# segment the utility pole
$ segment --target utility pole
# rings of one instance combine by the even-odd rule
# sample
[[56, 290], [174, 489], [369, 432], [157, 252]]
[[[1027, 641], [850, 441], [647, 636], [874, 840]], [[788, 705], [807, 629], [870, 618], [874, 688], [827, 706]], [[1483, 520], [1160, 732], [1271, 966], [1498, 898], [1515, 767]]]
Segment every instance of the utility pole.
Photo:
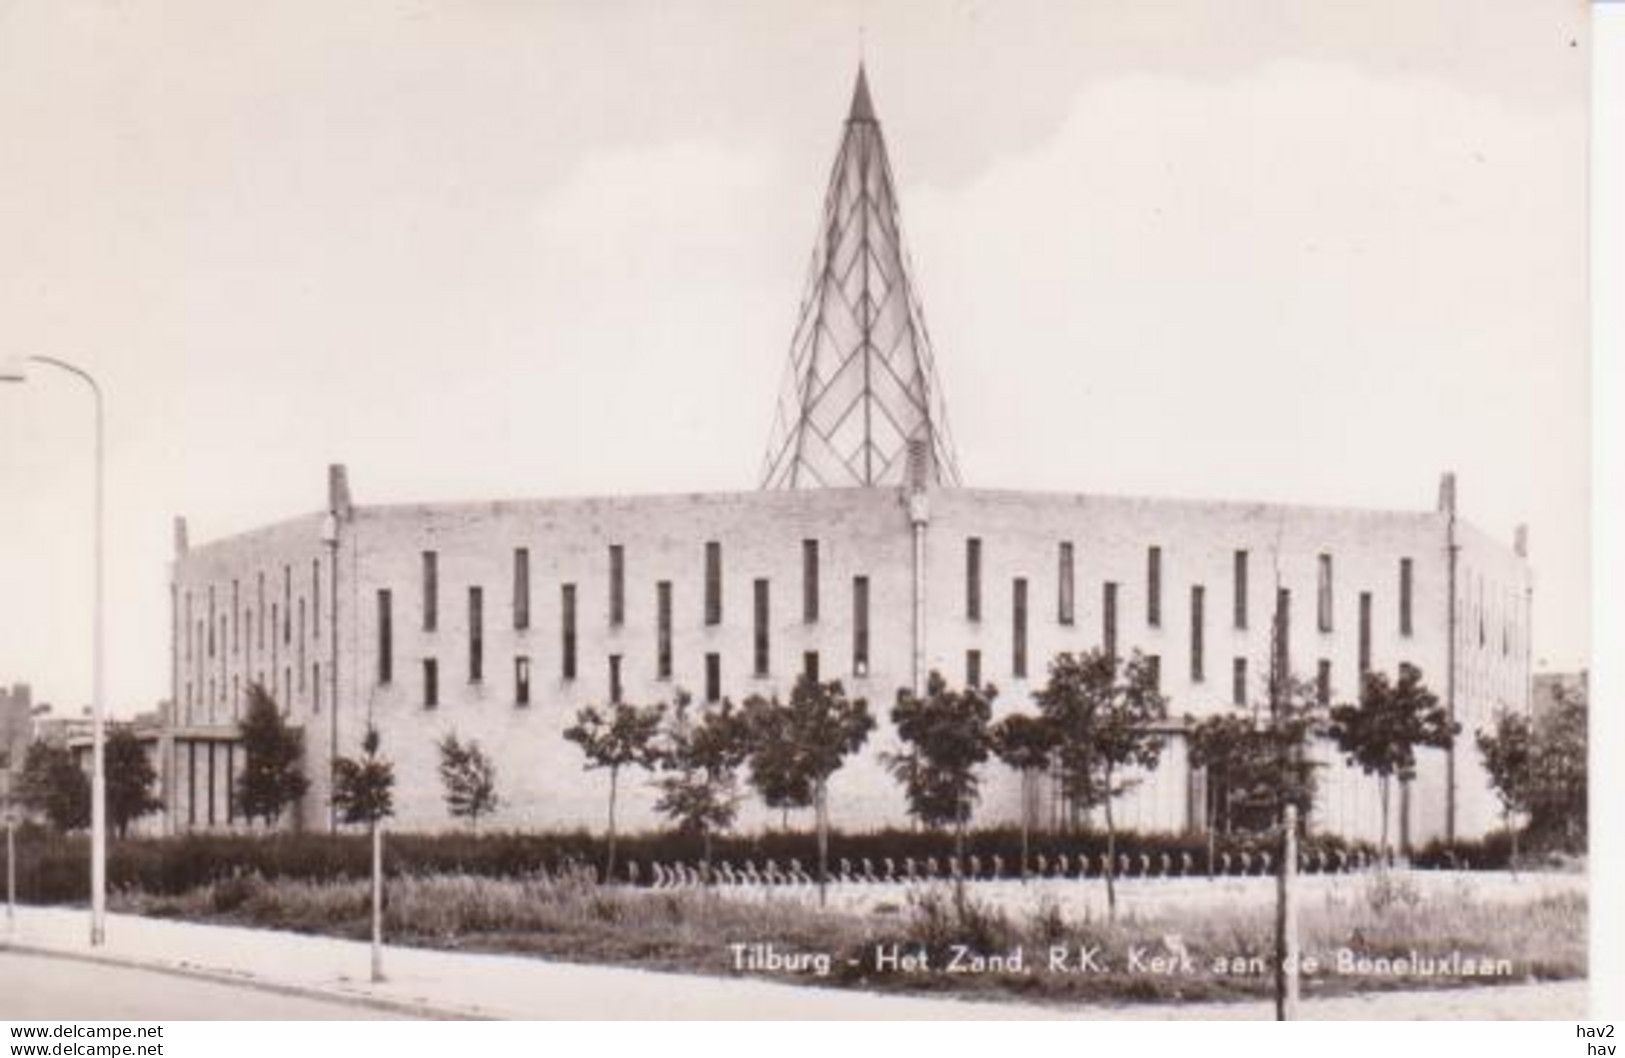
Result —
[[1296, 1021], [1300, 987], [1299, 974], [1301, 961], [1297, 915], [1297, 807], [1289, 803], [1284, 810], [1282, 819], [1283, 837], [1278, 875], [1276, 942], [1277, 971], [1276, 978], [1276, 1021]]
[[16, 860], [15, 843], [16, 810], [12, 796], [13, 774], [9, 768], [0, 771], [0, 813], [3, 813], [6, 831], [6, 876], [7, 898], [6, 918], [8, 935], [14, 934], [16, 926], [15, 920], [16, 886], [15, 864]]
[[1282, 838], [1277, 873], [1275, 976], [1276, 1021], [1296, 1020], [1299, 994], [1299, 946], [1296, 891], [1298, 814], [1296, 805], [1286, 795], [1295, 785], [1296, 746], [1290, 754], [1286, 750], [1285, 720], [1288, 706], [1290, 671], [1287, 643], [1289, 614], [1286, 593], [1280, 589], [1277, 573], [1276, 605], [1272, 624], [1269, 687], [1270, 724], [1281, 773], [1278, 788], [1282, 795], [1278, 820]]
[[373, 819], [371, 827], [372, 849], [371, 939], [371, 979], [375, 984], [385, 981], [382, 963], [382, 885], [383, 879], [382, 846], [383, 828], [382, 819]]

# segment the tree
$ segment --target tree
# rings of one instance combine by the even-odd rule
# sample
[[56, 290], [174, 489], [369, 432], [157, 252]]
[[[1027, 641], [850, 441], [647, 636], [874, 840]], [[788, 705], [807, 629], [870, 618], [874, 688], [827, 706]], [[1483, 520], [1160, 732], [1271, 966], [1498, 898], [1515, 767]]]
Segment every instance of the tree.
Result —
[[679, 692], [673, 714], [673, 722], [660, 747], [659, 767], [667, 774], [656, 782], [661, 794], [655, 809], [678, 823], [680, 830], [701, 836], [705, 865], [710, 865], [712, 834], [730, 828], [738, 812], [738, 771], [749, 753], [748, 726], [743, 713], [726, 698], [717, 706], [702, 710], [697, 719], [690, 714], [690, 696]]
[[1534, 726], [1534, 752], [1531, 767], [1531, 829], [1541, 834], [1560, 837], [1566, 844], [1584, 843], [1588, 829], [1588, 784], [1587, 763], [1588, 691], [1584, 686], [1570, 687], [1559, 685], [1554, 690], [1553, 704], [1538, 717]]
[[394, 782], [393, 765], [379, 755], [380, 738], [376, 728], [369, 723], [362, 745], [361, 758], [340, 757], [334, 762], [331, 800], [343, 823], [365, 823], [369, 828], [372, 847], [372, 899], [371, 903], [372, 979], [376, 982], [382, 981], [382, 901], [383, 877], [382, 821], [393, 814], [392, 794]]
[[660, 749], [656, 742], [667, 707], [664, 703], [642, 707], [616, 702], [606, 714], [590, 704], [577, 712], [575, 724], [563, 732], [564, 738], [577, 744], [586, 756], [585, 769], [608, 768], [610, 777], [607, 836], [606, 881], [614, 882], [616, 842], [616, 807], [619, 775], [622, 768], [632, 766], [648, 771], [660, 762]]
[[393, 815], [393, 796], [394, 772], [392, 763], [379, 756], [380, 738], [375, 727], [369, 725], [362, 741], [362, 754], [359, 758], [338, 757], [333, 764], [333, 787], [331, 799], [341, 821], [347, 824], [362, 824], [373, 825]]
[[237, 781], [237, 802], [246, 818], [262, 820], [267, 826], [274, 825], [287, 806], [302, 798], [309, 786], [302, 767], [303, 749], [302, 732], [286, 724], [276, 702], [259, 683], [250, 683], [248, 690], [248, 704], [239, 726], [239, 735], [245, 754], [244, 768]]
[[1057, 758], [1062, 767], [1063, 792], [1081, 806], [1103, 805], [1107, 831], [1107, 884], [1109, 916], [1115, 917], [1116, 824], [1112, 812], [1113, 800], [1135, 784], [1120, 777], [1123, 768], [1155, 769], [1160, 757], [1164, 737], [1154, 729], [1166, 716], [1166, 699], [1158, 692], [1156, 669], [1138, 650], [1122, 665], [1114, 655], [1095, 649], [1082, 655], [1062, 653], [1051, 662], [1047, 684], [1033, 695], [1039, 709], [1057, 735]]
[[960, 691], [951, 690], [940, 673], [933, 671], [928, 677], [926, 694], [922, 697], [905, 688], [899, 690], [890, 716], [900, 738], [909, 748], [901, 753], [887, 754], [883, 759], [904, 787], [910, 813], [928, 827], [954, 826], [956, 860], [962, 860], [965, 825], [979, 796], [979, 767], [990, 755], [991, 704], [998, 691], [990, 685], [982, 688], [968, 687]]
[[809, 789], [816, 819], [821, 904], [826, 900], [828, 855], [828, 780], [848, 756], [861, 749], [876, 724], [864, 699], [849, 699], [839, 681], [821, 683], [805, 672], [796, 683], [787, 704], [755, 697], [746, 702], [746, 713], [751, 717], [752, 775], [761, 773], [766, 759], [784, 770], [781, 788], [789, 790]]
[[1027, 874], [1029, 842], [1036, 777], [1049, 768], [1056, 744], [1055, 731], [1039, 716], [1016, 713], [1007, 716], [990, 729], [991, 750], [1000, 760], [1020, 774], [1022, 789], [1021, 832], [1021, 871], [1024, 880]]
[[468, 819], [471, 829], [477, 829], [479, 818], [494, 811], [500, 802], [496, 790], [494, 765], [477, 741], [462, 742], [454, 732], [446, 734], [438, 744], [440, 759], [439, 769], [448, 810], [453, 817]]
[[1449, 749], [1460, 729], [1423, 682], [1419, 668], [1402, 664], [1398, 680], [1391, 682], [1383, 672], [1372, 672], [1365, 674], [1359, 703], [1335, 705], [1330, 712], [1330, 735], [1349, 763], [1379, 778], [1382, 816], [1381, 843], [1385, 858], [1389, 850], [1389, 809], [1391, 780], [1396, 776], [1403, 782], [1410, 782], [1416, 775], [1416, 748], [1421, 747]]
[[108, 733], [104, 749], [104, 761], [108, 820], [118, 837], [125, 838], [130, 822], [161, 809], [161, 801], [152, 793], [158, 777], [152, 761], [133, 731], [127, 725], [114, 725]]
[[1497, 713], [1493, 729], [1476, 731], [1475, 740], [1491, 782], [1501, 803], [1503, 822], [1511, 844], [1511, 865], [1515, 870], [1518, 853], [1518, 829], [1513, 822], [1514, 814], [1528, 812], [1532, 793], [1531, 784], [1535, 751], [1533, 730], [1527, 715], [1504, 709]]
[[776, 699], [771, 701], [754, 695], [745, 702], [744, 714], [748, 735], [748, 780], [768, 807], [779, 809], [786, 829], [790, 810], [812, 808], [814, 795], [811, 784], [805, 772], [795, 766], [797, 748], [789, 730], [789, 714]]
[[1280, 687], [1269, 718], [1260, 723], [1257, 710], [1220, 712], [1190, 723], [1187, 744], [1191, 766], [1206, 769], [1209, 830], [1266, 832], [1278, 826], [1285, 806], [1296, 805], [1301, 828], [1307, 828], [1314, 802], [1319, 765], [1307, 753], [1313, 739], [1325, 729], [1326, 717], [1313, 684], [1289, 678]]
[[37, 740], [29, 745], [25, 755], [17, 793], [19, 802], [28, 810], [42, 814], [54, 829], [65, 832], [89, 827], [91, 810], [91, 791], [89, 778], [66, 746]]

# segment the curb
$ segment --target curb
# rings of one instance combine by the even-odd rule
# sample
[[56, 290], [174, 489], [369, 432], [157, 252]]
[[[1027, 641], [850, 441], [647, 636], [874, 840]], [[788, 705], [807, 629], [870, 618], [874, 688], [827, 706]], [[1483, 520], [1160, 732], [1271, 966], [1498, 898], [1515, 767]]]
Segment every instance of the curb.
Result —
[[144, 960], [134, 957], [94, 954], [47, 947], [0, 938], [0, 951], [158, 973], [269, 993], [352, 1006], [428, 1020], [449, 1020], [462, 1021], [501, 1020], [498, 1016], [478, 1009], [436, 1005], [424, 1002], [384, 997], [271, 980], [247, 974], [183, 963], [179, 964]]

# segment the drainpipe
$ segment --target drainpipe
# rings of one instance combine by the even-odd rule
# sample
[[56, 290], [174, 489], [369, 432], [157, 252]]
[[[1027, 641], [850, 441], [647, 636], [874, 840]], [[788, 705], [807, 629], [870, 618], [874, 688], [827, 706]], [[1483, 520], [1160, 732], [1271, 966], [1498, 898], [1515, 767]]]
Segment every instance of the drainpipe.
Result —
[[915, 440], [909, 444], [909, 489], [907, 501], [912, 534], [912, 662], [911, 671], [912, 693], [918, 696], [924, 693], [926, 658], [926, 531], [930, 519], [928, 494], [926, 489], [927, 469], [930, 458], [927, 442]]
[[329, 815], [328, 824], [330, 833], [338, 830], [337, 810], [332, 801], [332, 778], [337, 756], [339, 700], [339, 561], [341, 524], [352, 517], [352, 504], [348, 485], [346, 468], [340, 463], [329, 466], [328, 511], [323, 520], [321, 530], [322, 540], [328, 551], [330, 564], [330, 603], [329, 607], [330, 649], [328, 672], [329, 688], [329, 745], [328, 749]]
[[[1456, 497], [1456, 480], [1453, 472], [1446, 472], [1440, 480], [1439, 509], [1446, 517], [1448, 615], [1447, 620], [1447, 642], [1446, 705], [1449, 718], [1454, 723], [1456, 716], [1456, 706], [1458, 617], [1457, 582], [1460, 545], [1457, 538]], [[1457, 798], [1456, 763], [1456, 749], [1453, 742], [1447, 751], [1446, 840], [1453, 843], [1456, 838]]]
[[162, 724], [158, 753], [161, 771], [160, 780], [165, 808], [163, 830], [166, 836], [173, 836], [178, 830], [179, 791], [178, 776], [179, 761], [177, 731], [182, 722], [179, 667], [180, 663], [179, 640], [182, 633], [180, 626], [179, 591], [180, 564], [189, 551], [188, 525], [184, 516], [175, 516], [172, 525], [172, 546], [173, 556], [170, 569], [171, 644], [170, 651], [170, 671], [171, 679], [170, 704]]

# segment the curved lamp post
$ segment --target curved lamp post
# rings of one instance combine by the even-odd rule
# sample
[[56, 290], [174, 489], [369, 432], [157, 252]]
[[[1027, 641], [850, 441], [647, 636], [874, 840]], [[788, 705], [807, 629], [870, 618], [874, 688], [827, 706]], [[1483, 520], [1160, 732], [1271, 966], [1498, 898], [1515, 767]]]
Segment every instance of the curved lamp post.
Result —
[[46, 356], [28, 356], [0, 367], [0, 382], [26, 382], [28, 377], [23, 364], [36, 363], [56, 368], [79, 378], [89, 387], [94, 399], [95, 424], [94, 583], [91, 828], [91, 945], [101, 946], [105, 938], [106, 896], [106, 800], [104, 761], [104, 460], [103, 399], [100, 387], [88, 372], [66, 361]]

